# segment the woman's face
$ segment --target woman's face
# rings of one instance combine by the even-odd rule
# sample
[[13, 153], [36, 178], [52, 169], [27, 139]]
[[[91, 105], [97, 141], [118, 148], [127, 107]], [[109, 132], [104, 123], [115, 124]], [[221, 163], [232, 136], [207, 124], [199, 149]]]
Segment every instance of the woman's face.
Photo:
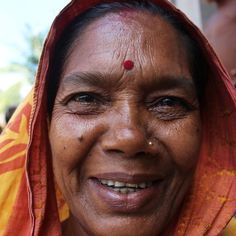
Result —
[[[160, 233], [179, 208], [191, 182], [198, 157], [201, 135], [201, 124], [195, 87], [191, 74], [186, 50], [178, 34], [174, 28], [158, 17], [130, 11], [110, 14], [91, 23], [80, 36], [72, 47], [72, 50], [64, 66], [58, 91], [55, 101], [50, 128], [50, 140], [52, 152], [55, 178], [69, 206], [71, 213], [71, 229], [81, 235], [156, 235]], [[134, 63], [133, 68], [126, 69], [123, 63], [129, 59]]]

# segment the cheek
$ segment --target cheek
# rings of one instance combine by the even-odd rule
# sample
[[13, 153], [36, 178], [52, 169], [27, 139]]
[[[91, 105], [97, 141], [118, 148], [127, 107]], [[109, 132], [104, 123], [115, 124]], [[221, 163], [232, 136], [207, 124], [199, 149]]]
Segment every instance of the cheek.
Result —
[[175, 165], [181, 172], [187, 172], [195, 167], [198, 159], [201, 141], [201, 123], [200, 118], [198, 114], [191, 116], [191, 118], [187, 118], [182, 120], [177, 120], [177, 121], [165, 126], [162, 131], [160, 130], [161, 137], [171, 160]]
[[54, 171], [56, 175], [61, 175], [61, 171], [65, 176], [72, 172], [75, 167], [81, 167], [85, 158], [89, 156], [89, 153], [93, 144], [99, 135], [100, 130], [98, 125], [93, 122], [84, 121], [83, 119], [78, 120], [76, 116], [68, 115], [60, 115], [62, 116], [52, 117], [52, 120], [50, 128], [50, 141], [53, 159]]
[[[183, 171], [191, 169], [193, 167], [195, 167], [198, 160], [200, 147], [201, 141], [201, 134], [200, 127], [192, 126], [191, 124], [186, 126], [186, 129], [183, 129], [182, 133], [182, 137], [178, 140], [176, 147], [176, 151], [179, 155], [177, 156], [175, 161], [177, 164]], [[179, 130], [182, 130], [181, 126]]]

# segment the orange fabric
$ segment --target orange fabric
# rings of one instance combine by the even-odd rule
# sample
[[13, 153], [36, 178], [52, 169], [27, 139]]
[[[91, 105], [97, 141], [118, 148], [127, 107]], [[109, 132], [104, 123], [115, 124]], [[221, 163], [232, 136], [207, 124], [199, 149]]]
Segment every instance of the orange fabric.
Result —
[[[54, 185], [51, 164], [51, 157], [48, 139], [48, 132], [46, 111], [47, 93], [47, 75], [52, 62], [53, 49], [63, 29], [79, 14], [91, 6], [101, 2], [100, 0], [74, 0], [65, 8], [55, 20], [46, 41], [40, 62], [33, 93], [29, 95], [18, 109], [0, 138], [0, 207], [1, 211], [0, 218], [0, 235], [61, 235], [61, 221], [68, 217], [68, 209], [58, 190]], [[175, 227], [171, 229], [170, 235], [189, 235], [194, 236], [205, 235], [214, 236], [220, 234], [236, 211], [236, 128], [235, 124], [236, 118], [236, 93], [225, 71], [206, 40], [195, 26], [178, 10], [165, 0], [153, 0], [158, 4], [174, 12], [191, 33], [203, 49], [210, 66], [203, 101], [202, 113], [203, 125], [203, 141], [195, 178], [190, 193], [187, 197], [181, 211]]]

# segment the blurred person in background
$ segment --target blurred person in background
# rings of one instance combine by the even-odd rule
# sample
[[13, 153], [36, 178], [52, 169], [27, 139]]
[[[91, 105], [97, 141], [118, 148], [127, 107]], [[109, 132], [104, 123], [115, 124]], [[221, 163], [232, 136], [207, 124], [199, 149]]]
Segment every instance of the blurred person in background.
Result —
[[7, 124], [15, 111], [17, 107], [16, 105], [11, 105], [13, 106], [9, 106], [6, 111], [5, 116], [5, 120], [6, 124]]
[[205, 28], [205, 33], [207, 37], [219, 56], [227, 70], [230, 75], [233, 82], [234, 86], [236, 86], [236, 0], [206, 0], [209, 2], [215, 2], [217, 6], [217, 10], [211, 17], [208, 21]]

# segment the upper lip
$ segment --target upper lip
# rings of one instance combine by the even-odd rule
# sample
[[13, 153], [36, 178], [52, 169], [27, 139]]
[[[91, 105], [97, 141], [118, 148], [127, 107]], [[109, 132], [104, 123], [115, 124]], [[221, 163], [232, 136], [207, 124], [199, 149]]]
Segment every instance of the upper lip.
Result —
[[132, 173], [132, 174], [121, 172], [107, 172], [109, 173], [105, 173], [97, 174], [91, 178], [95, 178], [100, 180], [102, 179], [116, 181], [124, 182], [129, 183], [137, 184], [141, 182], [152, 182], [160, 180], [164, 179], [162, 178], [164, 177], [156, 174], [138, 173]]

